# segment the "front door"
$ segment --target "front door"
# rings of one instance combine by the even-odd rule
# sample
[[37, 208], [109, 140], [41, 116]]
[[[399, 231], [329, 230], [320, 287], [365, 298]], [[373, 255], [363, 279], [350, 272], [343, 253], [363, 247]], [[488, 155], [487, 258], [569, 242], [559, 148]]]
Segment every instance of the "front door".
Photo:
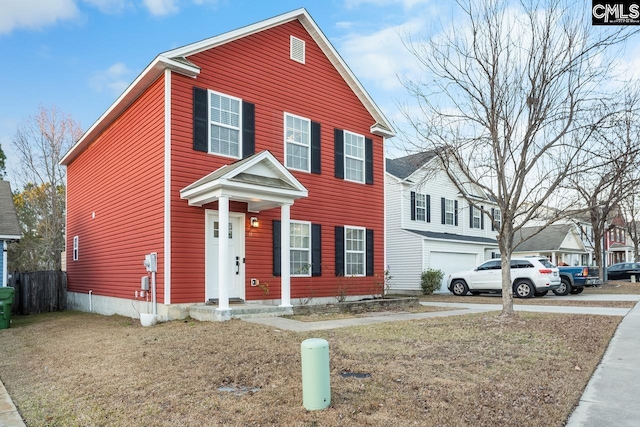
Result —
[[[227, 249], [229, 252], [228, 260], [229, 264], [226, 268], [229, 268], [228, 276], [230, 280], [228, 287], [228, 294], [229, 298], [245, 298], [244, 280], [244, 214], [229, 212], [229, 222], [226, 228], [229, 238], [229, 244]], [[205, 229], [206, 235], [205, 244], [206, 268], [206, 283], [205, 296], [206, 300], [215, 299], [219, 298], [219, 251], [226, 249], [220, 248], [219, 241], [219, 235], [226, 229], [220, 225], [218, 212], [207, 210], [206, 215], [206, 225]]]

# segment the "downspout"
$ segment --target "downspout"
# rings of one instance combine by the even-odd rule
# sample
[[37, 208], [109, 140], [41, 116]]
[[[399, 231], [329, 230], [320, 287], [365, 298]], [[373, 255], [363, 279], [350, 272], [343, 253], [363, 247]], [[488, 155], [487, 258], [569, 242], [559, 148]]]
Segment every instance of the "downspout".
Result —
[[89, 312], [92, 312], [92, 290], [89, 290]]

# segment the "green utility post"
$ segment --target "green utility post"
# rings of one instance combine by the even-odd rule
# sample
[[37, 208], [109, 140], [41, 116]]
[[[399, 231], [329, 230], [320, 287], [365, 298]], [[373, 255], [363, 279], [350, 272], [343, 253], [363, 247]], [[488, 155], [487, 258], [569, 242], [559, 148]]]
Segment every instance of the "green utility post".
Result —
[[308, 410], [318, 410], [325, 409], [330, 406], [331, 400], [329, 358], [329, 346], [327, 341], [323, 339], [313, 338], [302, 341], [301, 346], [302, 380], [303, 398], [303, 406]]

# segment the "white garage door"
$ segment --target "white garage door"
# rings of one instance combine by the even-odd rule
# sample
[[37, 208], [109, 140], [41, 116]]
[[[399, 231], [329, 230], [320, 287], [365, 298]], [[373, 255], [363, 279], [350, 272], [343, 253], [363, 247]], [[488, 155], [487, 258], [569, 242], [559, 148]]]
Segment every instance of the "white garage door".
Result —
[[442, 285], [439, 292], [449, 293], [447, 286], [447, 278], [452, 273], [464, 270], [469, 270], [475, 268], [479, 262], [476, 259], [476, 254], [445, 252], [432, 252], [430, 254], [430, 268], [442, 270], [444, 274]]

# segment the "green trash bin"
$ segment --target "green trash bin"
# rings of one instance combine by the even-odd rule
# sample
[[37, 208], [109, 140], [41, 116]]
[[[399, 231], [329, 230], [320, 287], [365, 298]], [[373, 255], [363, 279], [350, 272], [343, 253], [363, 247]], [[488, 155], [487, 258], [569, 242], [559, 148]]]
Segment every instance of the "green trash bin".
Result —
[[0, 287], [0, 329], [7, 329], [10, 327], [12, 306], [14, 299], [15, 290], [11, 287]]

